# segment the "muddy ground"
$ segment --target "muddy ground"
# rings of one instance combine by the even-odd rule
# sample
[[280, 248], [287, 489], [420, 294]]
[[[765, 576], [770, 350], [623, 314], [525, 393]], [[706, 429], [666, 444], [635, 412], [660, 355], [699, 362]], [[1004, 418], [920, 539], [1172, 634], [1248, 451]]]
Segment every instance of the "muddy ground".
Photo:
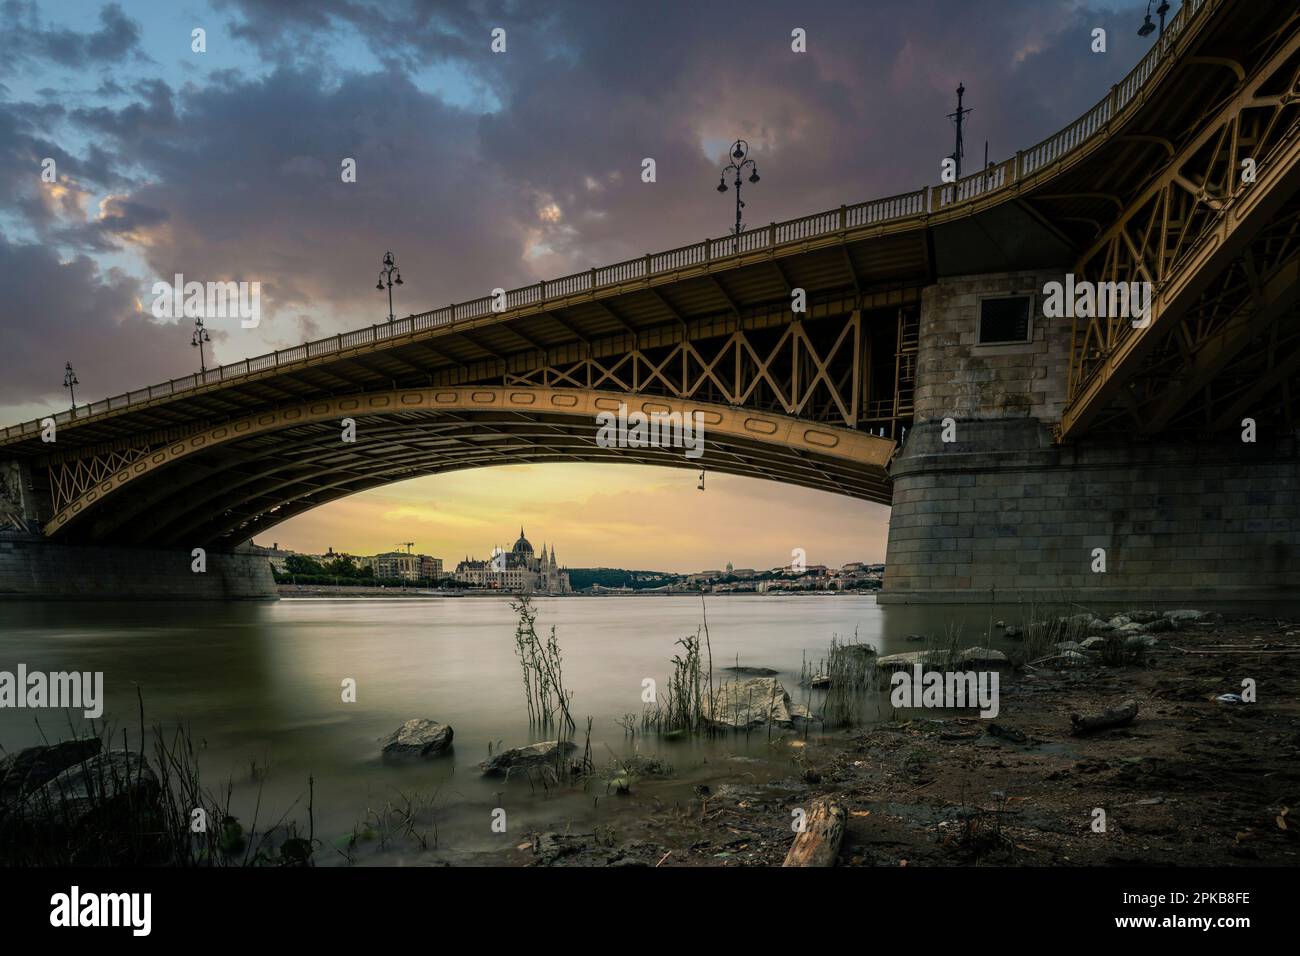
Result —
[[[1066, 669], [1022, 668], [1002, 673], [1001, 712], [993, 719], [911, 710], [864, 731], [819, 735], [788, 732], [770, 744], [789, 755], [790, 776], [761, 784], [732, 768], [697, 786], [693, 799], [664, 803], [650, 783], [636, 785], [607, 825], [577, 833], [558, 821], [554, 830], [530, 834], [497, 862], [517, 865], [654, 866], [778, 866], [793, 842], [792, 811], [828, 797], [846, 809], [848, 825], [837, 862], [842, 866], [1020, 865], [1028, 866], [1295, 865], [1300, 858], [1300, 736], [1300, 622], [1245, 618], [1192, 625], [1163, 635], [1141, 664], [1110, 668], [1095, 661]], [[1141, 708], [1132, 725], [1083, 736], [1071, 735], [1071, 713], [1098, 713], [1131, 697]], [[1256, 703], [1220, 703], [1219, 694], [1241, 693], [1243, 677], [1256, 681]], [[1096, 809], [1105, 810], [1105, 832], [1095, 829]]]

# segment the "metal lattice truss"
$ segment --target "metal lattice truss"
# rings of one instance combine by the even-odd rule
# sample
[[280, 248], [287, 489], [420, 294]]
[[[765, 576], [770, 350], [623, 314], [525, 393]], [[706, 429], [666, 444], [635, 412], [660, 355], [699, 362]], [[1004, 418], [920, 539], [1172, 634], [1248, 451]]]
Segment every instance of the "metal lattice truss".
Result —
[[614, 390], [625, 393], [665, 395], [681, 399], [696, 399], [727, 405], [759, 408], [805, 419], [857, 428], [863, 387], [861, 312], [855, 311], [843, 321], [810, 325], [798, 320], [774, 332], [739, 329], [724, 337], [698, 341], [683, 341], [656, 349], [634, 348], [624, 354], [606, 358], [586, 357], [569, 363], [546, 365], [524, 374], [506, 376], [503, 384]]
[[[1208, 108], [1196, 135], [1185, 143], [1082, 258], [1075, 270], [1076, 279], [1095, 283], [1098, 290], [1119, 288], [1104, 283], [1150, 283], [1150, 310], [1145, 322], [1131, 314], [1075, 317], [1069, 373], [1070, 402], [1061, 420], [1060, 435], [1065, 439], [1106, 420], [1135, 418], [1141, 430], [1150, 434], [1188, 416], [1187, 405], [1200, 397], [1194, 412], [1198, 425], [1221, 424], [1230, 418], [1212, 392], [1221, 375], [1263, 338], [1268, 349], [1289, 340], [1285, 323], [1294, 312], [1296, 291], [1297, 215], [1295, 199], [1300, 179], [1300, 30], [1292, 20], [1289, 37], [1274, 36], [1275, 51], [1248, 80], [1237, 63], [1219, 58], [1205, 64], [1235, 70], [1240, 81], [1230, 99]], [[1276, 385], [1288, 373], [1267, 354], [1269, 379]]]
[[147, 444], [121, 449], [112, 449], [93, 452], [88, 456], [51, 460], [49, 467], [51, 496], [54, 510], [59, 511], [97, 485], [109, 479], [116, 473], [124, 472], [132, 464], [149, 453], [151, 447]]

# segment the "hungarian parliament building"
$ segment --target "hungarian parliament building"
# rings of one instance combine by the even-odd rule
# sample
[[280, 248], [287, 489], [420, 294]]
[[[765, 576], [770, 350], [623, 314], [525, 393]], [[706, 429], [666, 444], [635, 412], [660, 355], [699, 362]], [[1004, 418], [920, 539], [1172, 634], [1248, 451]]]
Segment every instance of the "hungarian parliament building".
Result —
[[456, 581], [471, 587], [493, 588], [515, 592], [526, 592], [546, 594], [568, 594], [572, 591], [567, 570], [559, 567], [553, 545], [548, 553], [545, 543], [540, 556], [536, 556], [532, 545], [527, 539], [521, 526], [519, 538], [509, 552], [496, 547], [490, 560], [478, 560], [467, 557], [458, 564], [454, 577]]

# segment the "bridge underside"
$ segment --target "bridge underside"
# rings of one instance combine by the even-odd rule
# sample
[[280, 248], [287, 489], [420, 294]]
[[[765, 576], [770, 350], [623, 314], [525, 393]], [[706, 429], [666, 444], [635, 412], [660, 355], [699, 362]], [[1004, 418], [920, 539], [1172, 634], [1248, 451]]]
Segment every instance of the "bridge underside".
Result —
[[[369, 393], [286, 407], [217, 426], [183, 440], [141, 452], [60, 509], [46, 528], [61, 543], [104, 541], [134, 546], [230, 549], [291, 517], [347, 495], [410, 478], [491, 465], [590, 462], [649, 464], [770, 479], [888, 505], [892, 487], [885, 468], [895, 446], [892, 440], [857, 431], [715, 404], [571, 389], [513, 388], [465, 388]], [[601, 447], [596, 416], [605, 411], [616, 415], [624, 403], [629, 413], [699, 416], [704, 425], [702, 455], [688, 458], [684, 447], [635, 447], [635, 434], [625, 447]], [[354, 422], [355, 442], [344, 441], [343, 419]]]

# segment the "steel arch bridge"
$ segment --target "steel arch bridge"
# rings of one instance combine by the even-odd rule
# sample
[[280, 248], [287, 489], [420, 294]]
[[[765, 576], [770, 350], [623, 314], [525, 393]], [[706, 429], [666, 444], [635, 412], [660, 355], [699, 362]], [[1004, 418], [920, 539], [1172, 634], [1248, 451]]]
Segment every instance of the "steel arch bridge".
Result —
[[[1300, 382], [1300, 14], [1289, 4], [1188, 0], [1150, 53], [1081, 118], [1014, 157], [952, 183], [836, 209], [579, 273], [316, 341], [135, 391], [52, 417], [57, 441], [42, 441], [47, 425], [37, 420], [0, 430], [0, 522], [72, 543], [234, 546], [294, 515], [359, 490], [420, 475], [505, 463], [614, 460], [669, 465], [767, 478], [889, 504], [889, 462], [913, 421], [922, 291], [943, 277], [1056, 268], [1096, 282], [1147, 280], [1154, 288], [1151, 322], [1143, 329], [1115, 320], [1079, 319], [1064, 349], [1068, 400], [1055, 432], [1065, 444], [1108, 433], [1175, 434], [1227, 429], [1245, 408], [1295, 426]], [[624, 402], [633, 408], [705, 415], [707, 452], [698, 462], [673, 449], [606, 449], [596, 443], [596, 414]], [[340, 440], [344, 416], [357, 421], [357, 443]], [[807, 310], [791, 311], [793, 291], [806, 293]]]

